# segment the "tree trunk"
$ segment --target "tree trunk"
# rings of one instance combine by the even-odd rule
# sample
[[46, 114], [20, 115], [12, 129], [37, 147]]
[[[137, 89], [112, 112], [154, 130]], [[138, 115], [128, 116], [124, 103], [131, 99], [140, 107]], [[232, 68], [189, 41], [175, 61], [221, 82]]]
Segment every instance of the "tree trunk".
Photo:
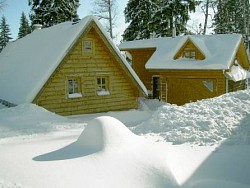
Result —
[[205, 13], [205, 19], [204, 24], [203, 35], [207, 34], [206, 33], [208, 18], [208, 14], [209, 4], [209, 0], [206, 0]]
[[112, 17], [112, 0], [108, 0], [109, 6], [108, 5], [109, 15], [109, 22], [110, 32], [110, 36], [113, 40], [113, 32]]

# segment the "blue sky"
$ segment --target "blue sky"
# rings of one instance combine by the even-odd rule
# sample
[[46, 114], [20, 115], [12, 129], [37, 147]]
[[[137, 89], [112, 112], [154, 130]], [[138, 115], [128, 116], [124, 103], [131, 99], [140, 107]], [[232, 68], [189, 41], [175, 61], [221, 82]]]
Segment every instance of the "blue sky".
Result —
[[[28, 5], [28, 0], [6, 0], [7, 5], [4, 8], [2, 12], [0, 12], [0, 16], [5, 15], [7, 22], [10, 26], [11, 31], [12, 35], [13, 38], [16, 39], [20, 25], [20, 19], [22, 11], [26, 14], [27, 18], [28, 16], [30, 11], [30, 7]], [[129, 0], [117, 0], [118, 10], [118, 16], [116, 33], [118, 34], [118, 40], [122, 39], [121, 38], [120, 36], [123, 32], [126, 27], [124, 19], [124, 16], [123, 11], [128, 1]], [[90, 14], [93, 7], [92, 2], [93, 4], [94, 0], [88, 0], [90, 1], [84, 0], [80, 0], [81, 5], [78, 10], [78, 13], [81, 19], [82, 18]]]

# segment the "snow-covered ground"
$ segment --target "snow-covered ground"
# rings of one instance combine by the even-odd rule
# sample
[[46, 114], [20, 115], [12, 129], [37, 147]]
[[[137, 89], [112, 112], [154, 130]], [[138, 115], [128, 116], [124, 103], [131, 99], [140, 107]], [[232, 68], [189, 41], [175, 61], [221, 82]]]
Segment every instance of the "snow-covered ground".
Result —
[[181, 106], [172, 105], [154, 100], [140, 99], [140, 109], [120, 112], [113, 112], [66, 117], [61, 117], [33, 104], [24, 104], [11, 108], [0, 107], [0, 188], [26, 188], [99, 187], [126, 187], [144, 188], [148, 187], [171, 188], [175, 187], [192, 188], [210, 188], [214, 187], [227, 188], [250, 188], [250, 90], [227, 94], [216, 98], [199, 101]]

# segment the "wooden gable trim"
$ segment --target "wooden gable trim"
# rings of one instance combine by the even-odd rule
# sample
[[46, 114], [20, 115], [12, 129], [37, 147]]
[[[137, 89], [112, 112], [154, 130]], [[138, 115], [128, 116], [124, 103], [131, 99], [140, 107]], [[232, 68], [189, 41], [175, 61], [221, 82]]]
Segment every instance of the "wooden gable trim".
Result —
[[178, 50], [173, 59], [176, 60], [177, 60], [177, 59], [182, 57], [184, 52], [185, 52], [185, 50], [191, 51], [195, 51], [196, 59], [199, 60], [204, 60], [206, 58], [204, 54], [202, 52], [189, 37], [186, 41], [179, 50]]
[[143, 93], [144, 93], [144, 92], [140, 86], [124, 64], [122, 60], [116, 52], [115, 50], [106, 37], [103, 33], [99, 28], [96, 23], [93, 23], [93, 27], [100, 37], [101, 39], [107, 47], [111, 53], [115, 58], [115, 60], [119, 62], [119, 64], [124, 72], [125, 72], [131, 82], [132, 86], [133, 84], [137, 89]]
[[73, 49], [74, 49], [77, 44], [78, 40], [83, 36], [87, 34], [91, 29], [93, 26], [93, 22], [90, 22], [85, 29], [82, 30], [78, 36], [65, 53], [65, 54], [60, 61], [59, 65], [57, 67], [51, 75], [43, 86], [38, 93], [34, 99], [33, 99], [32, 103], [36, 103], [36, 102], [39, 98], [43, 92], [44, 90], [48, 85], [50, 81], [56, 74], [60, 69], [60, 68], [63, 64], [65, 61], [63, 60], [67, 59], [67, 58], [72, 50]]

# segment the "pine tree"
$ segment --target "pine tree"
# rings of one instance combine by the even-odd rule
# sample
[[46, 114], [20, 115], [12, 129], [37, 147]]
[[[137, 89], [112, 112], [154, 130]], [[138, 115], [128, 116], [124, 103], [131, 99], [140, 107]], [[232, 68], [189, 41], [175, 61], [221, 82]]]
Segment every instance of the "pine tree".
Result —
[[186, 31], [186, 24], [189, 18], [189, 11], [195, 11], [196, 0], [185, 0], [187, 1], [179, 0], [173, 0], [169, 1], [163, 0], [129, 0], [129, 1], [125, 10], [125, 16], [126, 22], [130, 24], [125, 31], [123, 36], [124, 40], [147, 39], [153, 36], [155, 37], [166, 36], [172, 36], [172, 29], [175, 27], [177, 30], [177, 34], [182, 33]]
[[250, 10], [249, 1], [247, 0], [218, 0], [217, 10], [218, 10], [214, 18], [215, 33], [221, 34], [226, 33], [238, 33], [242, 34], [246, 44], [249, 42], [249, 22], [250, 16], [249, 14]]
[[29, 0], [29, 4], [32, 8], [33, 13], [31, 17], [32, 24], [38, 23], [43, 25], [43, 27], [49, 27], [56, 24], [67, 21], [71, 21], [71, 20], [75, 21], [79, 20], [79, 16], [77, 14], [77, 10], [80, 5], [78, 0]]
[[196, 1], [194, 0], [185, 1], [181, 0], [175, 0], [169, 1], [163, 0], [159, 0], [157, 4], [158, 5], [154, 11], [155, 12], [153, 15], [151, 24], [156, 34], [156, 36], [172, 36], [172, 31], [175, 26], [176, 30], [176, 34], [184, 33], [187, 31], [186, 26], [186, 24], [189, 19], [189, 12], [194, 11], [195, 11]]
[[19, 29], [18, 36], [19, 39], [25, 36], [30, 33], [31, 33], [31, 27], [29, 25], [28, 18], [27, 20], [26, 16], [24, 12], [22, 12], [20, 21], [20, 25]]
[[7, 23], [5, 16], [2, 16], [0, 24], [0, 51], [2, 51], [2, 50], [12, 38], [11, 35], [9, 25]]
[[156, 0], [129, 0], [124, 12], [125, 16], [125, 22], [130, 24], [129, 25], [126, 29], [123, 35], [123, 40], [130, 41], [128, 40], [141, 39], [149, 39], [152, 33], [149, 27], [149, 23], [151, 19], [153, 13], [152, 11], [156, 5]]

